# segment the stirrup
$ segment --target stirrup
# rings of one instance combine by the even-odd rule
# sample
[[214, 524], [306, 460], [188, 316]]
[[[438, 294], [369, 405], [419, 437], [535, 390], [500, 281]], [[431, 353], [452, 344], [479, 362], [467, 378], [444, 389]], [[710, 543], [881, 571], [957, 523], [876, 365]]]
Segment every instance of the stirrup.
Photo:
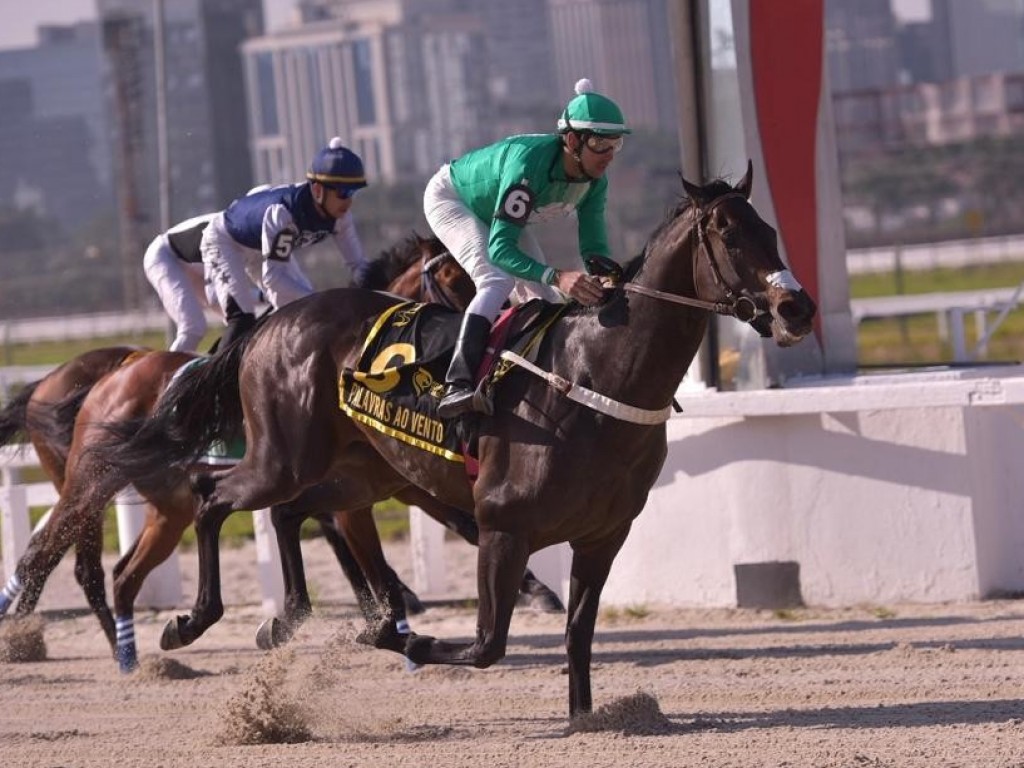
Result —
[[438, 404], [437, 413], [439, 417], [447, 419], [457, 417], [474, 409], [475, 390], [471, 387], [451, 386]]

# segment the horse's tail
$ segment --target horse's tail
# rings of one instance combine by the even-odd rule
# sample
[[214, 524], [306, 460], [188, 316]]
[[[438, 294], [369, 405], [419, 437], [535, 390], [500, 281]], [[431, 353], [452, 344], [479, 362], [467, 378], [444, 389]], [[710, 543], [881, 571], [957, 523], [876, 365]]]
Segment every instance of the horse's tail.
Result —
[[231, 440], [242, 435], [242, 409], [239, 388], [239, 377], [241, 361], [252, 335], [245, 335], [212, 357], [201, 359], [179, 375], [159, 399], [154, 410], [149, 416], [104, 425], [108, 437], [93, 448], [102, 459], [117, 467], [134, 481], [157, 478], [169, 465], [186, 466], [197, 462], [215, 440]]
[[42, 380], [38, 380], [22, 387], [0, 412], [0, 446], [11, 444], [16, 438], [23, 442], [27, 438], [28, 430], [28, 417], [27, 412], [30, 399]]
[[86, 398], [96, 383], [92, 382], [87, 385], [78, 387], [58, 402], [35, 408], [32, 413], [27, 413], [25, 422], [27, 431], [32, 435], [34, 440], [43, 442], [55, 452], [66, 457], [73, 438], [76, 418]]

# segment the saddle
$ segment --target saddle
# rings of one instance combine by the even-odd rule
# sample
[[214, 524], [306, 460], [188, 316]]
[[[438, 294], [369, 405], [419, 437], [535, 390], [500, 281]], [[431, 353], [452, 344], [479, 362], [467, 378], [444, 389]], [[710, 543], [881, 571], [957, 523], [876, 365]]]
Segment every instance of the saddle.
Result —
[[[356, 367], [342, 372], [339, 382], [339, 407], [350, 417], [380, 432], [454, 462], [465, 462], [472, 477], [474, 466], [476, 419], [442, 419], [437, 414], [437, 407], [443, 394], [445, 378], [461, 323], [461, 314], [433, 303], [406, 302], [394, 306], [376, 319], [368, 333]], [[478, 391], [492, 401], [497, 385], [512, 366], [498, 357], [503, 350], [510, 349], [525, 357], [533, 358], [547, 329], [568, 307], [536, 300], [505, 311], [494, 324], [485, 356], [477, 373]]]

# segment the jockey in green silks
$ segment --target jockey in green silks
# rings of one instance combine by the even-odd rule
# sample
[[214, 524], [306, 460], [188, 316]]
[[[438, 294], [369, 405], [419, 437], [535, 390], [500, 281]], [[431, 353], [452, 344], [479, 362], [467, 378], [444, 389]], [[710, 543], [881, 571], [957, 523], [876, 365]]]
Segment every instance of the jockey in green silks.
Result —
[[566, 296], [586, 305], [596, 304], [601, 298], [601, 283], [584, 270], [558, 270], [547, 265], [542, 251], [526, 225], [576, 212], [581, 260], [591, 256], [610, 257], [604, 216], [608, 182], [605, 174], [629, 131], [620, 108], [610, 99], [594, 91], [589, 79], [576, 83], [576, 94], [563, 109], [554, 134], [517, 135], [469, 152], [441, 168], [429, 182], [424, 194], [424, 211], [431, 228], [473, 280], [477, 291], [465, 314], [438, 412], [445, 419], [483, 408], [474, 402], [474, 378], [484, 353], [490, 327], [518, 280], [536, 282], [542, 295], [560, 301]]

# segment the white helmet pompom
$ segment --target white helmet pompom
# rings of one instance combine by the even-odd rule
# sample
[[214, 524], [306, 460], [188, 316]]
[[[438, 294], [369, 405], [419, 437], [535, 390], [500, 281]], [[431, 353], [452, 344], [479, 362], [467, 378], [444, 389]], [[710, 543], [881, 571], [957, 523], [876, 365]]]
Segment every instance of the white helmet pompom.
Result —
[[576, 82], [574, 90], [577, 95], [593, 92], [594, 90], [592, 83], [588, 78], [582, 78]]
[[328, 145], [329, 149], [334, 150], [343, 148], [343, 142], [341, 138], [336, 136], [331, 139]]

